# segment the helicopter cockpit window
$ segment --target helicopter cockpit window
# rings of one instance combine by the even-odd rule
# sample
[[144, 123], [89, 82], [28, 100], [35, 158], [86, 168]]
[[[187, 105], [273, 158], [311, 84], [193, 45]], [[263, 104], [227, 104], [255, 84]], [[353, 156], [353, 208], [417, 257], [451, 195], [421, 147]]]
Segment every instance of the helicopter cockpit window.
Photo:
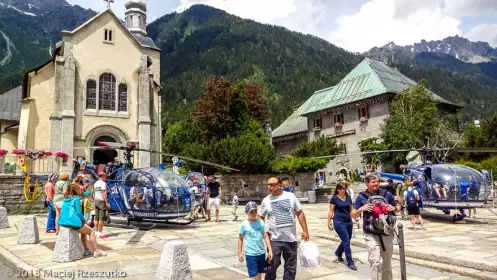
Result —
[[125, 175], [124, 182], [124, 187], [125, 191], [124, 196], [129, 208], [133, 209], [148, 210], [153, 209], [154, 198], [153, 195], [153, 186], [154, 184], [153, 179], [143, 173], [139, 172], [131, 172]]
[[154, 197], [155, 195], [155, 209], [159, 211], [167, 211], [171, 212], [180, 211], [190, 211], [191, 197], [186, 180], [174, 173], [166, 170], [160, 170], [151, 168], [153, 169], [143, 169], [148, 173], [149, 173], [156, 178], [156, 183]]
[[434, 187], [444, 191], [445, 195], [439, 194], [439, 196], [447, 198], [447, 199], [474, 200], [483, 199], [480, 196], [480, 192], [481, 188], [487, 186], [481, 174], [471, 168], [460, 166], [449, 166], [445, 165], [443, 166], [435, 166], [432, 168], [433, 174], [433, 179]]

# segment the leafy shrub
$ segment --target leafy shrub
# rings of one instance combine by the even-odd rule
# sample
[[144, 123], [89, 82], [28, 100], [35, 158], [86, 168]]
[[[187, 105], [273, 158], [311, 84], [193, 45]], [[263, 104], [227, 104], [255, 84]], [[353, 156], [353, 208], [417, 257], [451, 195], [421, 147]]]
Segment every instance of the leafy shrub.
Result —
[[299, 145], [292, 154], [292, 156], [297, 157], [314, 157], [335, 155], [340, 152], [340, 147], [335, 140], [322, 136], [311, 142], [306, 142]]
[[314, 172], [325, 167], [326, 167], [328, 161], [323, 159], [305, 158], [289, 156], [289, 157], [280, 158], [273, 160], [270, 164], [269, 168], [269, 172], [274, 173], [283, 173], [294, 174], [298, 172]]

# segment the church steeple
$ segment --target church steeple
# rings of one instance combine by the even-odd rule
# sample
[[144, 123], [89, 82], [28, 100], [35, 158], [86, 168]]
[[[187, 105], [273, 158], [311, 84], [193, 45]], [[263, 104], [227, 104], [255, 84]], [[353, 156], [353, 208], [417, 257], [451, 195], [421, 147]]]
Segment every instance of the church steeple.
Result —
[[133, 34], [138, 35], [147, 36], [146, 27], [146, 17], [147, 11], [146, 4], [146, 0], [126, 0], [125, 5], [126, 10], [125, 13], [125, 20], [126, 26]]

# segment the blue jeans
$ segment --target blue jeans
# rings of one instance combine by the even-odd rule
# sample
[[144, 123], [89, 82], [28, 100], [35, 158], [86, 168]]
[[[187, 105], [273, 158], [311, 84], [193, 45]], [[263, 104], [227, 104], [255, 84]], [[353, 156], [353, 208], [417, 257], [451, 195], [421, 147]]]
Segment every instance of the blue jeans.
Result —
[[334, 228], [335, 230], [342, 241], [338, 247], [335, 253], [337, 256], [341, 256], [345, 252], [347, 263], [349, 265], [353, 264], [354, 262], [352, 259], [352, 254], [350, 245], [350, 241], [352, 236], [352, 232], [353, 226], [352, 220], [348, 221], [350, 222], [333, 221]]
[[48, 214], [46, 226], [46, 231], [53, 230], [57, 229], [56, 228], [55, 221], [56, 213], [54, 208], [52, 202], [48, 202], [48, 206], [47, 208], [48, 210]]

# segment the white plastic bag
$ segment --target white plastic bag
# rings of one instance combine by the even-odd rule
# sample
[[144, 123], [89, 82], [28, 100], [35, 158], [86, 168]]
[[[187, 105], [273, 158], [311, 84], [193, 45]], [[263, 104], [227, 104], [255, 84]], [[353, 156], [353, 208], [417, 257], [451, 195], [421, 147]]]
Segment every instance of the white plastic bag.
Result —
[[316, 244], [311, 241], [303, 241], [300, 243], [298, 255], [301, 265], [304, 267], [319, 267], [321, 263], [319, 249]]

